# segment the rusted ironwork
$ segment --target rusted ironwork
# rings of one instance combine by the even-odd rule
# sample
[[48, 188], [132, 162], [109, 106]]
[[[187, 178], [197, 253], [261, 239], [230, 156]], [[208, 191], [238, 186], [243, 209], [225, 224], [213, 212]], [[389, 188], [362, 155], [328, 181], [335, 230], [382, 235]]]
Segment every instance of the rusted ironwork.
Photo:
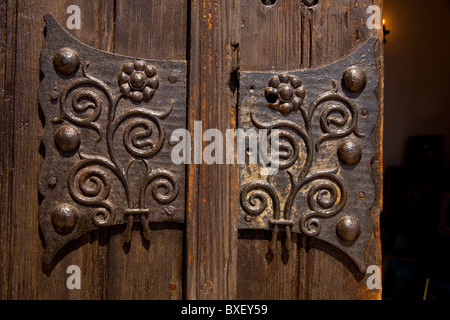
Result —
[[369, 211], [375, 200], [375, 189], [370, 165], [377, 151], [370, 138], [376, 123], [379, 107], [375, 94], [379, 81], [374, 55], [375, 38], [371, 38], [347, 58], [322, 68], [281, 72], [240, 72], [240, 85], [239, 127], [244, 130], [255, 129], [278, 130], [280, 142], [279, 160], [279, 171], [272, 176], [266, 176], [267, 172], [263, 166], [248, 164], [240, 166], [240, 197], [239, 228], [272, 230], [271, 250], [275, 250], [278, 232], [286, 232], [286, 245], [289, 250], [293, 249], [292, 233], [298, 233], [323, 240], [340, 249], [353, 259], [361, 271], [365, 271], [364, 256], [373, 227]]
[[43, 197], [39, 214], [40, 226], [45, 239], [44, 263], [50, 263], [57, 252], [67, 243], [95, 229], [126, 223], [125, 241], [130, 241], [132, 223], [141, 222], [143, 236], [148, 239], [150, 233], [149, 222], [184, 222], [185, 202], [184, 188], [185, 178], [185, 167], [170, 163], [171, 147], [168, 142], [168, 138], [173, 130], [186, 127], [186, 62], [136, 59], [100, 51], [80, 43], [62, 28], [51, 15], [46, 15], [46, 40], [41, 56], [41, 70], [44, 76], [41, 83], [39, 100], [45, 119], [45, 127], [41, 138], [45, 149], [45, 157], [39, 180], [39, 190]]

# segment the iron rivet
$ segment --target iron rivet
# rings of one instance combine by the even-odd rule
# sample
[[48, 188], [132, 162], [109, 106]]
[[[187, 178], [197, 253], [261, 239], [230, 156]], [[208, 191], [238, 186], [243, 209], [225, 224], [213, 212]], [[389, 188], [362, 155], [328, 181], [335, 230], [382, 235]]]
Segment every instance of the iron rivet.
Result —
[[52, 90], [49, 95], [51, 100], [54, 101], [58, 99], [59, 97], [59, 92], [55, 90]]
[[80, 144], [80, 133], [75, 127], [71, 126], [61, 126], [56, 132], [54, 136], [54, 140], [56, 145], [61, 151], [71, 153], [77, 150], [77, 149]]
[[80, 61], [78, 53], [74, 50], [69, 48], [61, 48], [53, 57], [53, 61], [55, 69], [61, 74], [65, 76], [69, 76], [75, 73], [78, 69], [80, 65]]
[[361, 231], [360, 226], [358, 222], [355, 218], [348, 216], [347, 216], [340, 218], [336, 226], [336, 232], [340, 239], [346, 242], [354, 242], [359, 236]]
[[245, 218], [246, 223], [247, 222], [251, 222], [252, 221], [252, 217], [249, 215], [248, 214]]
[[362, 69], [358, 67], [354, 66], [349, 68], [344, 72], [344, 73], [342, 81], [345, 88], [347, 90], [352, 93], [356, 93], [358, 94], [362, 92], [365, 88], [367, 83], [367, 79], [366, 75]]
[[61, 234], [66, 234], [71, 232], [75, 226], [78, 219], [78, 213], [77, 209], [72, 206], [68, 204], [59, 204], [55, 209], [52, 215], [52, 221], [55, 231]]
[[57, 182], [57, 178], [54, 176], [50, 176], [52, 177], [49, 177], [48, 181], [48, 185], [52, 187], [56, 186]]
[[369, 113], [367, 109], [363, 109], [361, 113], [363, 116], [367, 116]]
[[172, 84], [173, 84], [179, 81], [180, 79], [180, 75], [178, 74], [172, 74], [168, 76], [168, 81]]
[[317, 5], [318, 1], [319, 0], [303, 0], [303, 4], [309, 7], [313, 7], [313, 6]]
[[365, 199], [366, 195], [363, 191], [359, 191], [357, 195], [359, 199]]
[[362, 157], [362, 150], [361, 146], [357, 143], [350, 141], [349, 141], [342, 143], [338, 148], [338, 155], [339, 161], [345, 165], [349, 166], [353, 166], [359, 163]]

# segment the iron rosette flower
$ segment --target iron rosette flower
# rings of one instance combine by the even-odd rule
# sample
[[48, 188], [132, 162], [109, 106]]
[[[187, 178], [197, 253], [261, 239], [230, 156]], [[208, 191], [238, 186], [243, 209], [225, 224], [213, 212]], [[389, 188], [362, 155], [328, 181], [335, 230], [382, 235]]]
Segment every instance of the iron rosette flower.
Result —
[[148, 65], [145, 61], [137, 60], [138, 61], [125, 63], [122, 67], [121, 72], [118, 77], [121, 93], [135, 102], [147, 101], [151, 99], [159, 85], [159, 81], [155, 67]]
[[306, 95], [306, 91], [300, 78], [299, 77], [287, 74], [280, 74], [271, 78], [269, 82], [269, 87], [266, 88], [265, 95], [269, 107], [274, 110], [279, 111], [284, 114], [288, 114], [295, 110], [298, 110], [303, 103]]

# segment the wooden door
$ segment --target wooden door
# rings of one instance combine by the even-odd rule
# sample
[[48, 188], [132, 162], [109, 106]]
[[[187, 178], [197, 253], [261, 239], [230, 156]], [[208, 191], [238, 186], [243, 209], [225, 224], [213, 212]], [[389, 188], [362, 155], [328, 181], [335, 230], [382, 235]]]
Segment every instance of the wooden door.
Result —
[[[0, 7], [1, 35], [1, 133], [0, 292], [3, 299], [381, 299], [381, 289], [369, 289], [367, 283], [370, 273], [362, 272], [346, 254], [328, 243], [305, 235], [293, 235], [294, 249], [286, 255], [282, 235], [275, 245], [275, 254], [267, 250], [272, 234], [266, 230], [243, 230], [239, 228], [240, 193], [239, 164], [185, 165], [186, 181], [183, 191], [186, 199], [185, 223], [152, 223], [149, 241], [142, 240], [139, 228], [133, 229], [130, 245], [123, 244], [124, 225], [96, 230], [71, 242], [62, 249], [50, 267], [42, 264], [45, 241], [39, 226], [38, 213], [42, 198], [38, 191], [38, 176], [46, 154], [40, 140], [45, 120], [39, 106], [38, 94], [41, 79], [39, 57], [44, 44], [44, 15], [51, 12], [58, 23], [80, 42], [101, 50], [143, 59], [178, 60], [187, 62], [186, 95], [187, 130], [194, 132], [195, 121], [202, 121], [203, 131], [213, 127], [222, 131], [239, 128], [239, 114], [242, 100], [241, 75], [245, 72], [286, 72], [303, 69], [307, 70], [332, 64], [352, 54], [372, 36], [376, 39], [374, 54], [380, 82], [373, 96], [378, 100], [375, 128], [369, 137], [376, 149], [376, 154], [368, 165], [374, 184], [373, 202], [367, 215], [371, 221], [368, 244], [364, 257], [364, 265], [381, 266], [378, 220], [381, 204], [381, 143], [383, 80], [382, 32], [367, 27], [369, 5], [383, 6], [381, 0], [304, 1], [300, 0], [180, 0], [160, 1], [146, 0], [76, 1], [3, 0]], [[67, 289], [67, 268], [74, 265], [81, 269], [81, 289]], [[68, 29], [67, 22], [73, 13], [67, 9], [72, 5], [80, 7], [81, 29]]]

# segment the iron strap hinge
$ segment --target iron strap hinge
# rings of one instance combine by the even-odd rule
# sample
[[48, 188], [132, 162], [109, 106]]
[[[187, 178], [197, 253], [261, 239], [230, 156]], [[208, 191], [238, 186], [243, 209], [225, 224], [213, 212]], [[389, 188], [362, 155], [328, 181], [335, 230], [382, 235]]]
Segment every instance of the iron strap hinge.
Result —
[[50, 263], [57, 252], [67, 243], [95, 229], [107, 226], [126, 224], [125, 240], [130, 242], [132, 222], [141, 220], [143, 237], [149, 239], [149, 222], [168, 222], [183, 223], [185, 218], [185, 167], [169, 162], [171, 151], [167, 137], [177, 128], [186, 128], [186, 61], [147, 60], [123, 56], [94, 49], [79, 42], [63, 29], [49, 13], [45, 16], [46, 26], [45, 44], [41, 53], [40, 64], [43, 77], [40, 88], [39, 101], [46, 122], [41, 139], [45, 149], [45, 157], [39, 178], [39, 190], [43, 198], [39, 214], [40, 225], [46, 244], [43, 262]]
[[[271, 250], [275, 250], [278, 232], [286, 232], [287, 248], [293, 250], [292, 232], [326, 241], [346, 253], [358, 266], [361, 271], [365, 270], [365, 253], [374, 228], [370, 209], [377, 204], [375, 187], [372, 172], [372, 161], [377, 155], [378, 147], [370, 138], [380, 118], [376, 91], [379, 86], [379, 75], [374, 53], [377, 38], [372, 37], [348, 57], [335, 63], [320, 68], [282, 72], [240, 72], [239, 128], [245, 130], [267, 130], [269, 145], [277, 132], [279, 143], [279, 150], [268, 164], [248, 164], [240, 165], [239, 175], [240, 197], [238, 224], [240, 229], [253, 229], [272, 230]], [[270, 175], [268, 166], [277, 169]]]

